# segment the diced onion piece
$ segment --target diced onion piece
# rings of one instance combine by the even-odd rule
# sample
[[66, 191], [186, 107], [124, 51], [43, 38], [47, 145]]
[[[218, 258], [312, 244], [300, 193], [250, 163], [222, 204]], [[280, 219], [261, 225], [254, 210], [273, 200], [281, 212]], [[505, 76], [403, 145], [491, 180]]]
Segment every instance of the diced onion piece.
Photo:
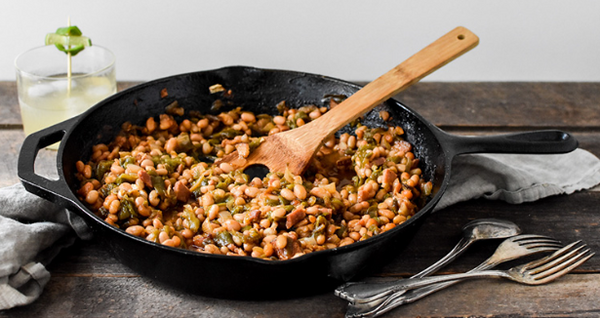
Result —
[[220, 84], [215, 84], [209, 87], [209, 89], [210, 93], [212, 94], [220, 92], [225, 91], [225, 88]]

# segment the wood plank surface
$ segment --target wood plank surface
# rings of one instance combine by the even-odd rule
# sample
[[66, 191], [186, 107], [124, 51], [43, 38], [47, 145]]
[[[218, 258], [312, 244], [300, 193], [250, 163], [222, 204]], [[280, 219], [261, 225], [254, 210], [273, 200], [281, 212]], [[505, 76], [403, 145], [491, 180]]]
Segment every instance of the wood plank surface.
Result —
[[[221, 318], [242, 317], [343, 317], [347, 303], [331, 294], [277, 301], [253, 302], [213, 299], [175, 291], [144, 278], [82, 277], [55, 277], [60, 282], [48, 284], [45, 295], [39, 301], [44, 303], [27, 310], [19, 309], [10, 311], [6, 317], [207, 317]], [[412, 304], [398, 308], [386, 315], [388, 317], [598, 317], [600, 312], [592, 301], [600, 296], [598, 283], [589, 275], [571, 275], [560, 281], [562, 290], [567, 289], [573, 291], [568, 294], [552, 285], [516, 288], [514, 283], [499, 281], [492, 284], [488, 281], [469, 281], [450, 289], [445, 290]]]
[[[48, 267], [52, 277], [40, 299], [30, 305], [0, 312], [0, 317], [293, 317], [344, 317], [346, 302], [329, 293], [300, 298], [272, 301], [239, 301], [211, 298], [185, 293], [160, 284], [139, 275], [115, 260], [103, 246], [101, 237], [88, 241], [77, 241], [75, 245], [63, 251]], [[397, 97], [426, 118], [449, 132], [464, 135], [483, 135], [546, 128], [558, 128], [573, 133], [582, 147], [600, 157], [600, 83], [424, 83], [417, 84]], [[600, 251], [600, 191], [584, 191], [573, 194], [549, 197], [536, 202], [514, 205], [498, 201], [475, 200], [454, 205], [429, 216], [415, 238], [389, 262], [363, 275], [363, 280], [388, 280], [409, 276], [434, 262], [452, 248], [459, 238], [461, 225], [476, 218], [492, 217], [512, 220], [526, 232], [552, 236], [565, 242], [582, 239], [596, 252]], [[481, 280], [465, 282], [388, 313], [385, 317], [600, 317], [600, 257], [596, 256], [569, 275], [551, 284], [533, 287], [502, 280]], [[0, 187], [17, 183], [16, 165], [23, 138], [14, 82], [0, 82], [0, 147], [6, 150], [0, 169]], [[476, 243], [468, 252], [439, 273], [463, 272], [477, 265], [491, 254], [499, 242], [490, 241]], [[55, 150], [41, 150], [37, 156], [36, 173], [50, 177], [56, 176]], [[280, 287], [274, 284], [273, 288], [293, 288], [293, 280]], [[121, 90], [136, 83], [120, 83]], [[507, 269], [514, 262], [500, 266]]]
[[472, 83], [429, 83], [425, 82], [416, 85], [405, 92], [395, 97], [419, 113], [428, 120], [441, 127], [497, 128], [508, 129], [523, 129], [529, 127], [542, 128], [556, 128], [599, 129], [600, 122], [600, 83], [526, 83], [512, 82], [508, 83], [500, 82]]

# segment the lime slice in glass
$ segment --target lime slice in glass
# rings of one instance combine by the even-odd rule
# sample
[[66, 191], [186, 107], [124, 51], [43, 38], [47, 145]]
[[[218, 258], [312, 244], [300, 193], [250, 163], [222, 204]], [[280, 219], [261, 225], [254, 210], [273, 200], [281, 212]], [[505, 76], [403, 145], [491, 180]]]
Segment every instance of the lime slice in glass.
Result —
[[66, 53], [70, 53], [74, 56], [86, 47], [93, 45], [90, 38], [83, 36], [74, 36], [65, 35], [54, 33], [50, 33], [46, 35], [45, 44], [48, 45], [54, 44], [59, 50]]
[[47, 45], [56, 44], [60, 44], [67, 47], [70, 45], [75, 46], [81, 45], [86, 47], [92, 45], [90, 38], [83, 36], [71, 36], [63, 35], [55, 33], [50, 33], [46, 35], [45, 44]]

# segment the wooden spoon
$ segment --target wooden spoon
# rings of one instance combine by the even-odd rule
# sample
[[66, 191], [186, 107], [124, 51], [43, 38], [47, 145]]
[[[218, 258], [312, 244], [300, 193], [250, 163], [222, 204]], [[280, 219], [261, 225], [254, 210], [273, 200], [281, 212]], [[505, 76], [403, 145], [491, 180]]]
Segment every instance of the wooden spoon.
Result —
[[365, 86], [338, 105], [317, 119], [297, 128], [265, 137], [264, 141], [245, 159], [235, 151], [219, 160], [217, 164], [225, 162], [230, 164], [236, 169], [242, 169], [252, 165], [261, 164], [273, 171], [283, 172], [287, 168], [295, 175], [301, 174], [324, 141], [341, 128], [368, 111], [442, 66], [473, 48], [479, 43], [479, 38], [465, 27], [457, 27], [372, 82]]

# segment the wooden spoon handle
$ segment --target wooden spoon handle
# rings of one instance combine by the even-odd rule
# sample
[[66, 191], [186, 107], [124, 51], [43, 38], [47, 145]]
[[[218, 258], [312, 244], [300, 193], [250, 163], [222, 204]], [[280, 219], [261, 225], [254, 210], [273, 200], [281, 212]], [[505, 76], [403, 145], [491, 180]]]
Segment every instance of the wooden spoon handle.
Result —
[[407, 88], [429, 74], [473, 48], [479, 43], [479, 39], [474, 33], [463, 27], [457, 27], [406, 60], [364, 87], [318, 119], [302, 127], [313, 132], [321, 131], [323, 137], [319, 140], [325, 139], [356, 118], [375, 107], [399, 92]]

